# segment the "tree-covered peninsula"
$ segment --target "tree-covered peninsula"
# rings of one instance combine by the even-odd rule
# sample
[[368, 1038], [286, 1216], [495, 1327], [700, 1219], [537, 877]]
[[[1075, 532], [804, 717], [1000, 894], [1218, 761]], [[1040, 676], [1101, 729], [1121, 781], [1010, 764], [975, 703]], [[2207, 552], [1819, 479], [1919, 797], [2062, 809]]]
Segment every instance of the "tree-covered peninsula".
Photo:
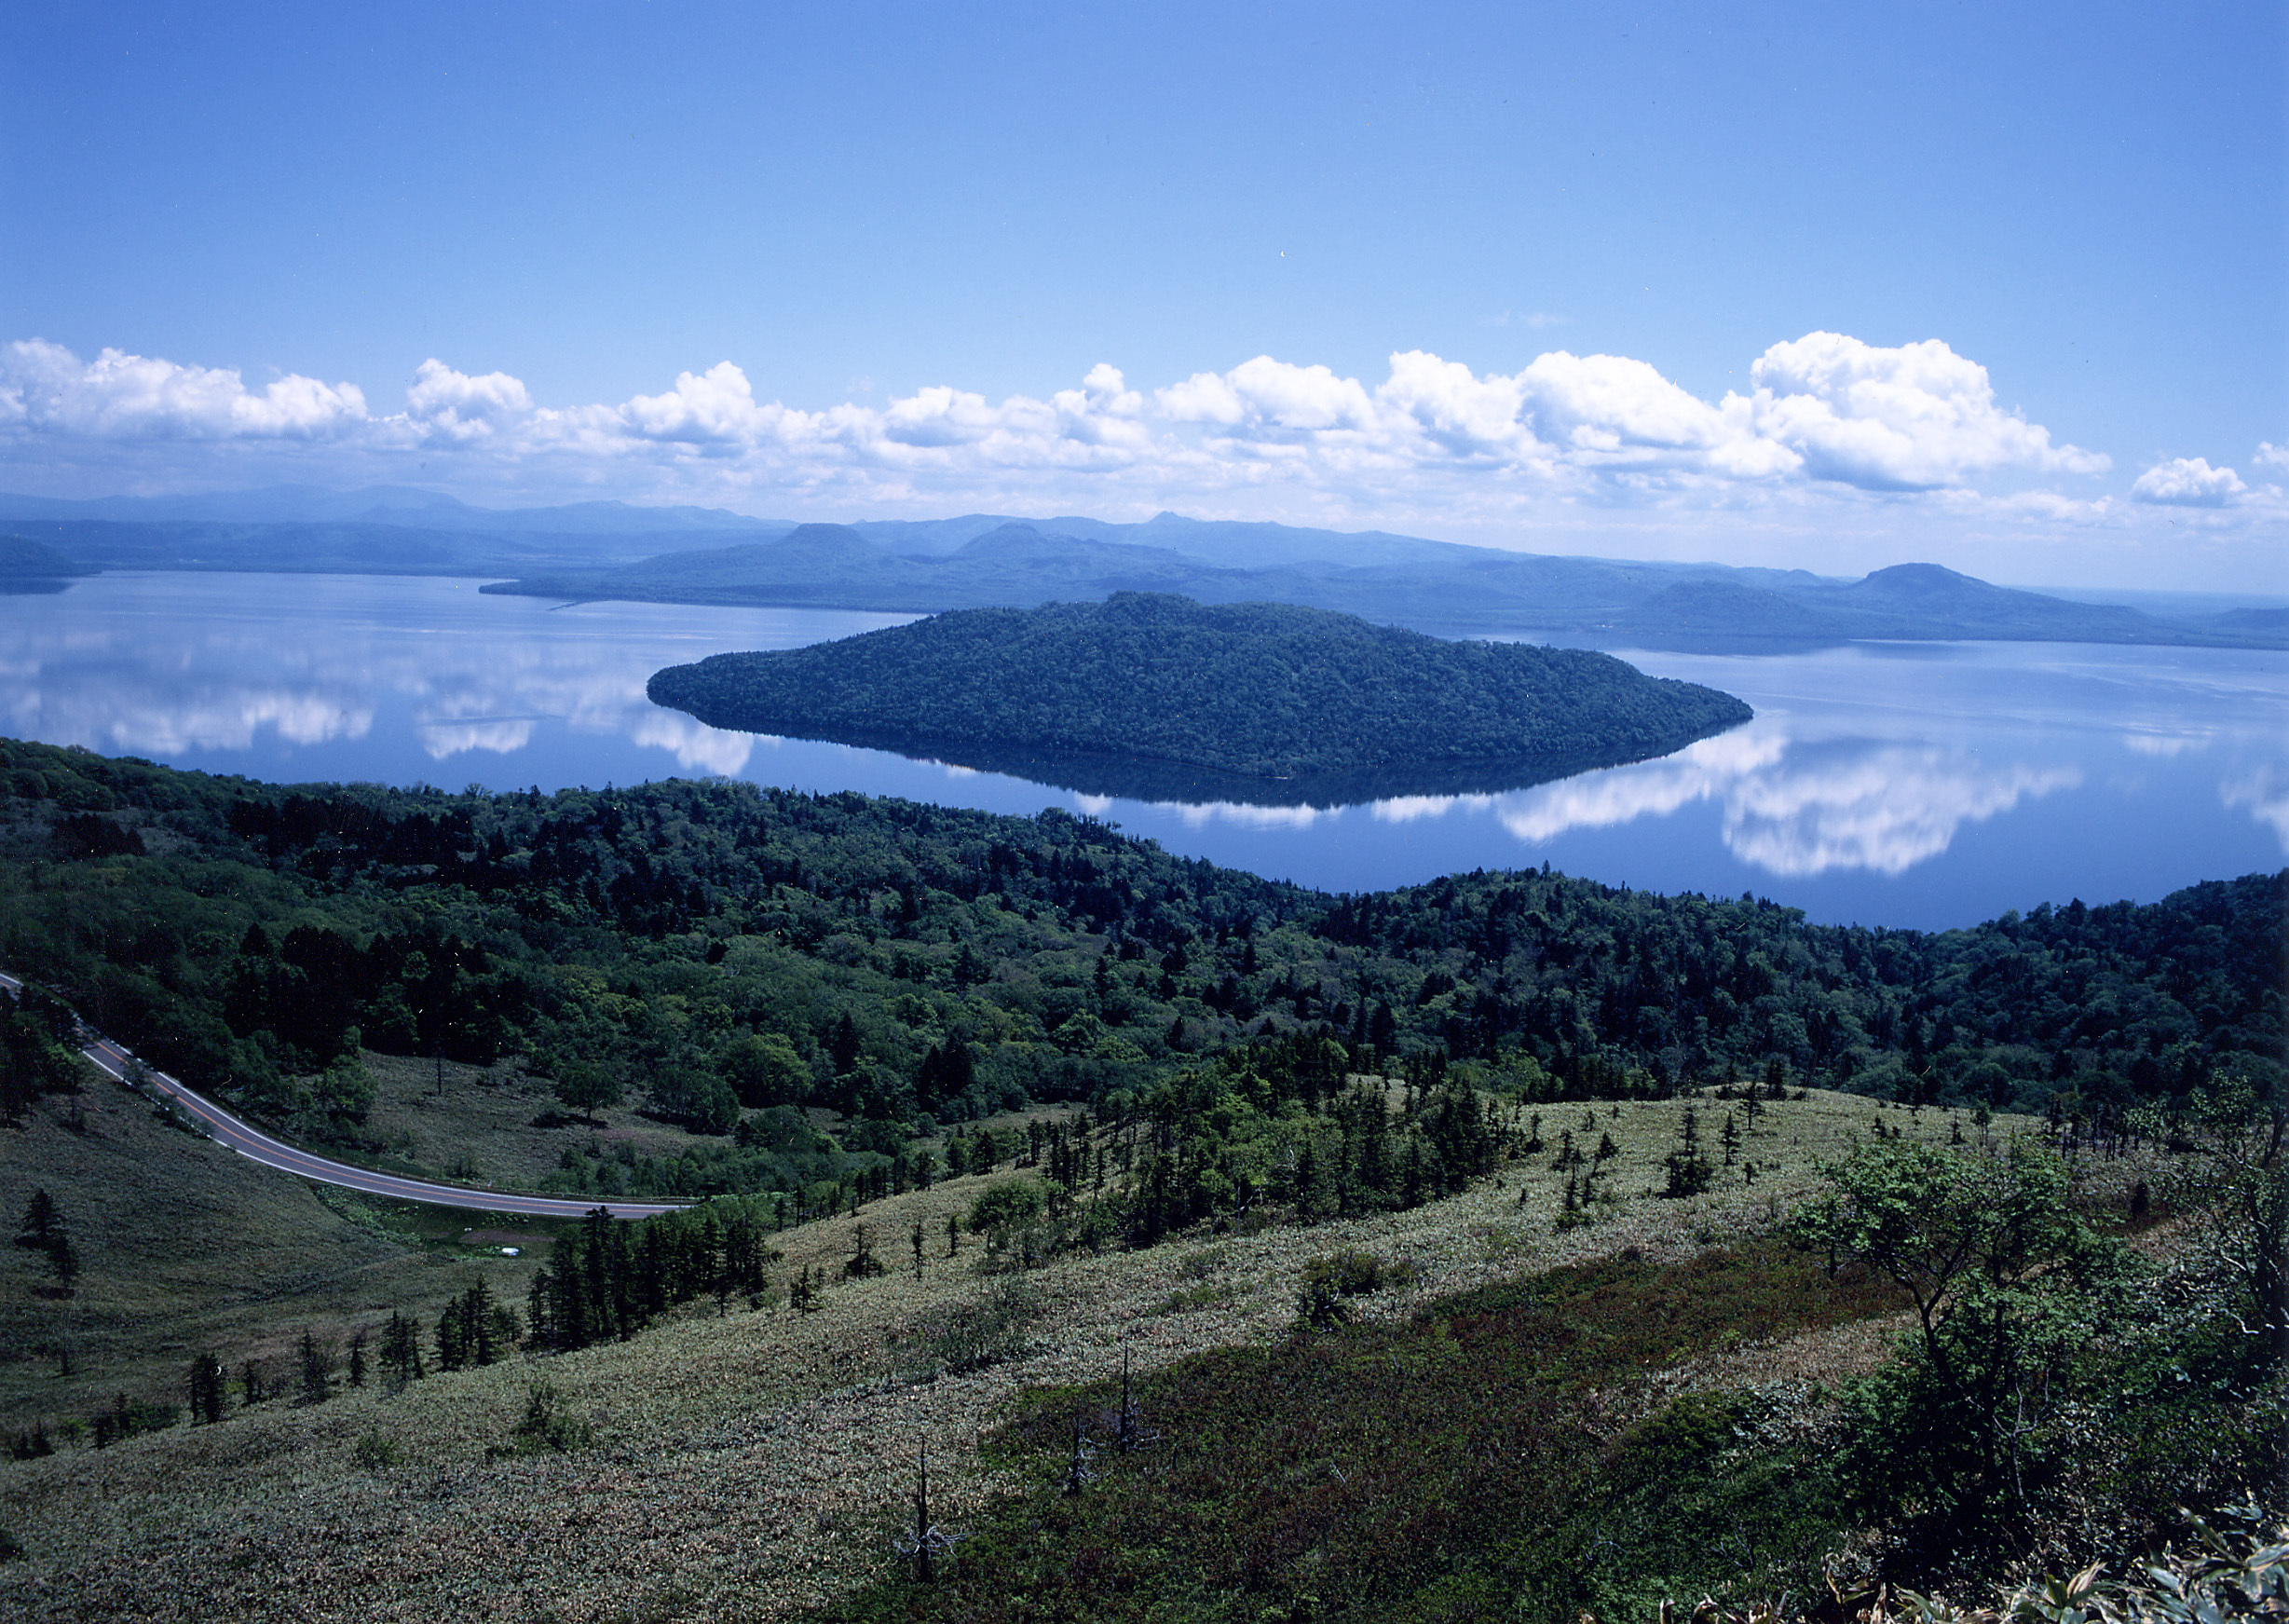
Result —
[[1271, 603], [1206, 606], [1168, 594], [1121, 593], [1102, 603], [954, 611], [902, 626], [797, 649], [721, 655], [654, 675], [649, 697], [717, 727], [901, 750], [1110, 794], [1287, 801], [1503, 788], [1667, 753], [1751, 718], [1743, 702], [1699, 685], [1648, 676], [1608, 654], [1517, 644], [1448, 641], [1328, 611]]

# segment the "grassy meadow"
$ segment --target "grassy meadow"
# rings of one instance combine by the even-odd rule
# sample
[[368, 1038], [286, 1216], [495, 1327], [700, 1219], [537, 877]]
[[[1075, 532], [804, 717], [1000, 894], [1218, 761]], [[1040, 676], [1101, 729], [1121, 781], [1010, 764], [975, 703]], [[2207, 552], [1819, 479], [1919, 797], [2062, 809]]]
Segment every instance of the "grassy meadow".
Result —
[[[993, 1494], [1029, 1483], [1027, 1456], [1008, 1428], [1048, 1391], [1102, 1392], [1126, 1358], [1146, 1383], [1195, 1355], [1288, 1346], [1311, 1261], [1347, 1249], [1372, 1254], [1399, 1282], [1348, 1303], [1360, 1325], [1401, 1331], [1425, 1304], [1624, 1253], [1641, 1270], [1765, 1241], [1814, 1182], [1814, 1165], [1884, 1127], [1937, 1145], [1982, 1132], [1962, 1118], [1819, 1091], [1761, 1107], [1737, 1161], [1708, 1193], [1678, 1201], [1655, 1195], [1689, 1103], [1711, 1153], [1728, 1106], [1708, 1099], [1541, 1107], [1544, 1149], [1463, 1194], [1405, 1211], [1304, 1227], [1224, 1223], [1145, 1250], [1069, 1254], [1026, 1273], [968, 1233], [949, 1258], [946, 1222], [1007, 1173], [950, 1180], [862, 1210], [886, 1275], [843, 1280], [856, 1225], [845, 1215], [778, 1235], [777, 1285], [809, 1266], [832, 1279], [816, 1310], [690, 1303], [632, 1341], [431, 1376], [391, 1394], [378, 1376], [313, 1405], [284, 1397], [230, 1410], [218, 1426], [182, 1426], [0, 1466], [0, 1522], [26, 1553], [0, 1569], [0, 1608], [24, 1618], [431, 1618], [462, 1613], [530, 1619], [777, 1618], [830, 1602], [863, 1607], [900, 1573], [893, 1550], [920, 1445], [931, 1450], [933, 1521], [949, 1531], [983, 1527]], [[86, 1096], [87, 1132], [35, 1118], [0, 1172], [0, 1194], [18, 1208], [40, 1180], [85, 1228], [89, 1265], [71, 1303], [36, 1296], [30, 1256], [8, 1262], [7, 1399], [15, 1426], [93, 1406], [119, 1386], [181, 1401], [182, 1369], [197, 1347], [212, 1347], [232, 1369], [252, 1351], [291, 1375], [291, 1343], [309, 1325], [334, 1335], [391, 1307], [442, 1303], [478, 1270], [511, 1303], [534, 1258], [501, 1259], [491, 1224], [447, 1213], [425, 1228], [265, 1171], [158, 1122], [118, 1089]], [[1682, 1333], [1630, 1343], [1644, 1362], [1604, 1392], [1601, 1426], [1616, 1432], [1687, 1389], [1749, 1384], [1802, 1394], [1881, 1362], [1898, 1317], [1863, 1290], [1836, 1314], [1776, 1317], [1766, 1336], [1687, 1322]], [[1615, 1141], [1588, 1221], [1559, 1231], [1566, 1177], [1549, 1167], [1560, 1131]], [[519, 1442], [536, 1381], [592, 1441], [560, 1453]], [[33, 1351], [73, 1315], [78, 1373], [67, 1382]], [[908, 1237], [919, 1221], [926, 1241], [918, 1279]]]

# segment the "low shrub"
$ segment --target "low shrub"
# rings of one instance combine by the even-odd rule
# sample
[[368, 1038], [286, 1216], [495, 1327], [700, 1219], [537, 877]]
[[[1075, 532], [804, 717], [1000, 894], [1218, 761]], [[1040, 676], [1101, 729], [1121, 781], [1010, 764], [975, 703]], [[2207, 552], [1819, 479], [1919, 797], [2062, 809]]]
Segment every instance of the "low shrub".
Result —
[[1029, 1176], [994, 1181], [974, 1198], [965, 1224], [974, 1234], [989, 1235], [998, 1231], [1004, 1232], [1040, 1215], [1045, 1207], [1047, 1190], [1039, 1180]]
[[1040, 1291], [1024, 1276], [1006, 1277], [987, 1296], [956, 1308], [932, 1331], [924, 1344], [925, 1368], [920, 1374], [923, 1379], [968, 1373], [1024, 1355], [1029, 1345], [1028, 1331], [1044, 1310]]
[[546, 1452], [563, 1453], [593, 1447], [593, 1439], [592, 1424], [565, 1415], [559, 1408], [561, 1398], [552, 1383], [538, 1380], [529, 1385], [526, 1412], [512, 1430], [514, 1445], [509, 1453], [531, 1454]]
[[1315, 1257], [1305, 1262], [1299, 1295], [1299, 1317], [1312, 1329], [1326, 1330], [1348, 1321], [1351, 1313], [1345, 1301], [1389, 1287], [1400, 1287], [1411, 1282], [1414, 1276], [1410, 1263], [1387, 1264], [1364, 1249], [1351, 1249]]

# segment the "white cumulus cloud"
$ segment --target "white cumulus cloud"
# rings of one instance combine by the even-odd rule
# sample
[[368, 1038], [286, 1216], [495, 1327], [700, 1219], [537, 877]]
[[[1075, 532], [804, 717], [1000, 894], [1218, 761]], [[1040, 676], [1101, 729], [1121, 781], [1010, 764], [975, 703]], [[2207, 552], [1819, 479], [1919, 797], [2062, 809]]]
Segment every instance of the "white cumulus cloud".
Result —
[[435, 357], [420, 363], [399, 413], [373, 416], [357, 387], [293, 375], [252, 390], [237, 373], [106, 351], [91, 362], [36, 338], [0, 348], [0, 460], [38, 467], [74, 441], [102, 448], [116, 465], [141, 441], [255, 443], [279, 455], [300, 439], [330, 447], [293, 454], [376, 476], [409, 452], [488, 480], [748, 502], [797, 498], [887, 504], [1099, 503], [1111, 507], [1267, 500], [1286, 512], [1466, 512], [1497, 519], [1542, 498], [1727, 501], [1730, 492], [1942, 491], [1947, 500], [2016, 502], [2028, 514], [2081, 499], [2046, 491], [1982, 496], [1975, 483], [1990, 473], [2096, 472], [2107, 464], [1997, 404], [1986, 370], [1936, 340], [1887, 348], [1837, 334], [1816, 333], [1769, 348], [1752, 365], [1753, 390], [1708, 401], [1635, 357], [1553, 349], [1513, 373], [1487, 372], [1420, 348], [1394, 352], [1380, 381], [1264, 355], [1156, 387], [1138, 386], [1111, 362], [1097, 362], [1073, 387], [996, 401], [949, 383], [920, 388], [879, 405], [850, 402], [811, 410], [763, 396], [746, 370], [731, 360], [676, 374], [670, 388], [612, 403], [545, 406], [507, 372], [466, 373]]
[[636, 395], [619, 409], [619, 417], [629, 432], [645, 439], [721, 446], [751, 445], [770, 435], [783, 408], [758, 405], [743, 369], [726, 360], [702, 374], [680, 373], [672, 390], [656, 396]]
[[1237, 438], [1296, 442], [1330, 431], [1367, 432], [1376, 425], [1376, 407], [1358, 380], [1342, 377], [1324, 365], [1295, 365], [1261, 354], [1223, 375], [1201, 374], [1157, 392], [1162, 412], [1173, 422], [1206, 424]]
[[2213, 508], [2228, 506], [2246, 492], [2247, 486], [2230, 467], [2212, 468], [2203, 457], [2178, 457], [2146, 470], [2132, 485], [2131, 495], [2135, 501], [2160, 505]]
[[0, 351], [0, 425], [102, 439], [165, 438], [219, 439], [243, 437], [315, 439], [334, 435], [367, 419], [363, 393], [352, 383], [327, 384], [300, 375], [286, 375], [257, 392], [248, 390], [238, 369], [188, 366], [108, 348], [88, 362], [63, 347], [36, 338], [13, 342]]
[[466, 444], [497, 434], [530, 414], [534, 405], [524, 382], [498, 371], [475, 376], [461, 373], [432, 357], [422, 363], [406, 395], [408, 418], [447, 442]]
[[1998, 407], [1985, 369], [1936, 339], [1893, 348], [1874, 347], [1845, 334], [1819, 332], [1770, 347], [1751, 368], [1756, 390], [1751, 406], [1759, 435], [1799, 453], [1813, 476], [1873, 489], [1927, 489], [1961, 484], [1975, 474], [2008, 468], [2095, 473], [2109, 466], [2109, 458], [2070, 446], [2052, 446], [2047, 430]]

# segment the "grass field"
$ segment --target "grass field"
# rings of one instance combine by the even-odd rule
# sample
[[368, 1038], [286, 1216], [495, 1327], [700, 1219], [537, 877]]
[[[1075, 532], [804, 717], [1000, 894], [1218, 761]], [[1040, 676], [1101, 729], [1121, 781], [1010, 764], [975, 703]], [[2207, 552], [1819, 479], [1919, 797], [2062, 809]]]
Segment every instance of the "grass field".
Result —
[[375, 1099], [361, 1131], [382, 1147], [379, 1152], [350, 1157], [388, 1170], [456, 1182], [525, 1189], [559, 1167], [565, 1150], [593, 1146], [605, 1153], [670, 1159], [696, 1144], [713, 1142], [623, 1107], [598, 1112], [593, 1124], [556, 1102], [550, 1081], [527, 1075], [514, 1057], [486, 1068], [366, 1052], [361, 1058], [375, 1085]]
[[[979, 1447], [1028, 1390], [1105, 1381], [1129, 1354], [1141, 1374], [1215, 1347], [1271, 1347], [1288, 1332], [1308, 1261], [1350, 1247], [1412, 1271], [1407, 1286], [1357, 1300], [1363, 1319], [1397, 1323], [1437, 1297], [1632, 1249], [1653, 1263], [1771, 1234], [1814, 1169], [1878, 1123], [1939, 1144], [1969, 1125], [1818, 1092], [1764, 1109], [1737, 1153], [1760, 1167], [1753, 1185], [1734, 1167], [1708, 1194], [1680, 1201], [1655, 1197], [1683, 1112], [1680, 1101], [1542, 1107], [1546, 1150], [1462, 1196], [1369, 1220], [1185, 1237], [1142, 1252], [1069, 1256], [1020, 1277], [1001, 1271], [974, 1238], [947, 1259], [944, 1222], [987, 1186], [974, 1176], [870, 1206], [863, 1215], [891, 1274], [831, 1286], [820, 1313], [692, 1304], [633, 1342], [436, 1376], [392, 1396], [375, 1384], [312, 1406], [280, 1400], [114, 1444], [0, 1465], [0, 1522], [28, 1555], [0, 1569], [0, 1610], [28, 1617], [587, 1618], [780, 1618], [884, 1575], [918, 1443], [930, 1443], [939, 1522], [960, 1528], [1006, 1478]], [[391, 1303], [442, 1299], [481, 1271], [512, 1301], [531, 1261], [500, 1259], [484, 1222], [420, 1234], [391, 1213], [334, 1204], [157, 1123], [130, 1098], [90, 1098], [89, 1135], [36, 1121], [0, 1173], [0, 1194], [20, 1210], [35, 1165], [89, 1214], [89, 1274], [71, 1309], [86, 1376], [61, 1384], [41, 1353], [62, 1309], [31, 1294], [30, 1254], [7, 1263], [7, 1403], [18, 1423], [94, 1400], [137, 1372], [165, 1376], [201, 1345], [235, 1360], [246, 1337], [278, 1353], [309, 1322], [342, 1328]], [[1805, 1382], [1871, 1366], [1886, 1347], [1887, 1326], [1863, 1320], [1767, 1341], [1720, 1338], [1646, 1373], [1645, 1396], [1718, 1381]], [[1557, 1233], [1564, 1178], [1548, 1167], [1560, 1130], [1619, 1147], [1601, 1180], [1615, 1195], [1585, 1224]], [[563, 1412], [593, 1427], [593, 1446], [562, 1454], [510, 1454], [534, 1380], [551, 1383]], [[835, 1275], [852, 1247], [847, 1217], [781, 1235], [780, 1281], [807, 1264]], [[961, 1375], [929, 1374], [952, 1346], [1001, 1356]], [[914, 1278], [906, 1238], [918, 1220], [930, 1239], [922, 1278]], [[1725, 1106], [1696, 1105], [1711, 1150]]]
[[170, 1395], [177, 1403], [191, 1358], [209, 1349], [237, 1367], [252, 1357], [280, 1375], [306, 1329], [333, 1344], [390, 1311], [438, 1303], [482, 1274], [497, 1291], [521, 1292], [531, 1264], [462, 1234], [487, 1221], [480, 1215], [370, 1201], [263, 1168], [211, 1141], [160, 1121], [147, 1101], [90, 1072], [84, 1094], [48, 1099], [19, 1130], [0, 1129], [0, 1211], [12, 1230], [36, 1188], [48, 1190], [66, 1218], [84, 1269], [68, 1299], [51, 1295], [43, 1258], [13, 1247], [0, 1252], [0, 1431], [85, 1413], [122, 1391], [136, 1399]]

